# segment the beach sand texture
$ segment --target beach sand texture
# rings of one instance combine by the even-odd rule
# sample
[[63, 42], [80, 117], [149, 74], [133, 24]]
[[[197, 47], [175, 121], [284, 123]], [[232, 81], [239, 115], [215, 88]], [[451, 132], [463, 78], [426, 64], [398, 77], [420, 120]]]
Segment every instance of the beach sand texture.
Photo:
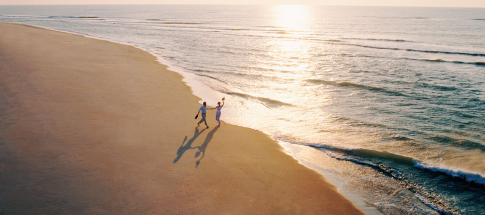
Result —
[[320, 174], [299, 164], [297, 160], [286, 154], [281, 146], [262, 132], [227, 124], [217, 128], [214, 118], [215, 111], [208, 111], [209, 130], [202, 125], [197, 128], [194, 117], [200, 105], [188, 86], [183, 83], [180, 75], [157, 63], [155, 57], [137, 48], [60, 32], [16, 24], [0, 23], [0, 214], [363, 214]]

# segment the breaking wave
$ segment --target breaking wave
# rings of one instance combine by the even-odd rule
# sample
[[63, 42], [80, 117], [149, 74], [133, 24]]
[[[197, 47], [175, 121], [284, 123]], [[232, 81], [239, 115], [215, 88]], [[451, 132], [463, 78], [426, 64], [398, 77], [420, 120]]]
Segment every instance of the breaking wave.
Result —
[[469, 182], [471, 182], [482, 185], [485, 185], [485, 178], [482, 174], [478, 173], [473, 173], [467, 172], [463, 170], [455, 169], [448, 167], [440, 165], [435, 165], [427, 163], [416, 161], [415, 162], [414, 166], [417, 168], [427, 170], [434, 172], [438, 172], [446, 174], [451, 176], [454, 178], [458, 178], [463, 179]]
[[291, 104], [277, 100], [272, 99], [264, 97], [255, 96], [244, 93], [236, 92], [228, 92], [220, 91], [227, 94], [236, 96], [248, 99], [252, 99], [260, 101], [261, 104], [262, 102], [265, 106], [269, 107], [286, 106], [292, 106], [292, 104]]
[[365, 85], [342, 81], [344, 82], [330, 81], [315, 79], [309, 79], [306, 81], [316, 84], [321, 84], [338, 86], [343, 87], [348, 87], [364, 89], [366, 90], [380, 92], [396, 96], [406, 96], [405, 94], [395, 91], [389, 90], [384, 88]]
[[[485, 57], [485, 53], [479, 53], [461, 52], [445, 51], [433, 50], [429, 50], [409, 49], [398, 48], [388, 47], [384, 47], [372, 46], [356, 44], [347, 44], [349, 45], [361, 47], [366, 48], [379, 49], [394, 50], [398, 50], [414, 52], [430, 53], [445, 54], [455, 55], [459, 55], [476, 56]], [[484, 62], [478, 62], [480, 65]]]
[[375, 163], [370, 160], [373, 158], [377, 158], [381, 160], [386, 160], [405, 165], [415, 165], [419, 162], [411, 158], [386, 152], [380, 152], [371, 150], [359, 149], [343, 149], [334, 147], [318, 145], [310, 145], [309, 146], [316, 148], [324, 152], [331, 157], [338, 160], [347, 161], [360, 165], [369, 167], [390, 178], [394, 179], [396, 183], [400, 184], [408, 190], [414, 193], [415, 197], [417, 198], [427, 206], [441, 214], [455, 214], [458, 212], [454, 208], [440, 201], [436, 195], [427, 191], [407, 178], [405, 174], [402, 173], [398, 170], [382, 163]]
[[92, 15], [87, 15], [85, 16], [50, 16], [47, 18], [68, 18], [83, 19], [96, 19], [100, 18], [100, 17]]

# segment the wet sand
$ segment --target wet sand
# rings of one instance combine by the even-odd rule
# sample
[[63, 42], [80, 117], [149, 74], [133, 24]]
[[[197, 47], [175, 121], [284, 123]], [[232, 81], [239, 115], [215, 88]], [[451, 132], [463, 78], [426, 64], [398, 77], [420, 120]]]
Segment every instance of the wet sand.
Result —
[[300, 164], [285, 152], [281, 146], [262, 132], [227, 124], [217, 127], [214, 110], [208, 112], [207, 116], [210, 128], [197, 127], [194, 117], [200, 105], [199, 99], [191, 94], [191, 89], [182, 82], [182, 77], [156, 62], [155, 57], [137, 48], [60, 32], [15, 24], [0, 23], [0, 214], [362, 214], [359, 210], [320, 174]]

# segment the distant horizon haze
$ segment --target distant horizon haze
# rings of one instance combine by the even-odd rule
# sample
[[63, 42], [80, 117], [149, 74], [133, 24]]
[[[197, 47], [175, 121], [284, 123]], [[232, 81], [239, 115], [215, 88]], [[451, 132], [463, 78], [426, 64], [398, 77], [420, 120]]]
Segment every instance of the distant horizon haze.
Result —
[[238, 0], [231, 0], [227, 1], [217, 0], [203, 0], [201, 1], [191, 0], [115, 0], [47, 0], [41, 1], [35, 0], [0, 0], [0, 5], [87, 5], [91, 4], [95, 5], [106, 4], [181, 4], [210, 4], [231, 5], [235, 4], [248, 5], [289, 5], [293, 4], [300, 5], [317, 5], [340, 6], [386, 6], [409, 7], [462, 7], [485, 8], [485, 1], [477, 0], [468, 0], [458, 1], [446, 0], [442, 1], [434, 0], [429, 1], [409, 0], [383, 1], [385, 0], [370, 0], [364, 1], [352, 0], [332, 1], [326, 0], [322, 1], [314, 0], [265, 0], [267, 1], [249, 0], [244, 1]]

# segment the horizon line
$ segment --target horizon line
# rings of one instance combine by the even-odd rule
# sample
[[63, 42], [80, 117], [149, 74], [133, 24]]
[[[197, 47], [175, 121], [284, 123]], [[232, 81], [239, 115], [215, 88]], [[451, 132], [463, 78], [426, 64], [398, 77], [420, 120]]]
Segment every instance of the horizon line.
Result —
[[143, 3], [138, 4], [134, 4], [128, 3], [130, 4], [119, 3], [121, 4], [0, 4], [0, 6], [87, 6], [91, 5], [94, 6], [99, 5], [97, 6], [104, 5], [235, 5], [258, 6], [269, 6], [282, 5], [315, 6], [334, 6], [353, 7], [351, 6], [360, 7], [404, 7], [437, 8], [485, 8], [485, 6], [434, 6], [412, 5], [338, 5], [310, 4], [221, 4], [207, 3], [203, 4], [181, 3], [174, 4], [168, 3], [153, 4], [151, 3], [147, 4]]

